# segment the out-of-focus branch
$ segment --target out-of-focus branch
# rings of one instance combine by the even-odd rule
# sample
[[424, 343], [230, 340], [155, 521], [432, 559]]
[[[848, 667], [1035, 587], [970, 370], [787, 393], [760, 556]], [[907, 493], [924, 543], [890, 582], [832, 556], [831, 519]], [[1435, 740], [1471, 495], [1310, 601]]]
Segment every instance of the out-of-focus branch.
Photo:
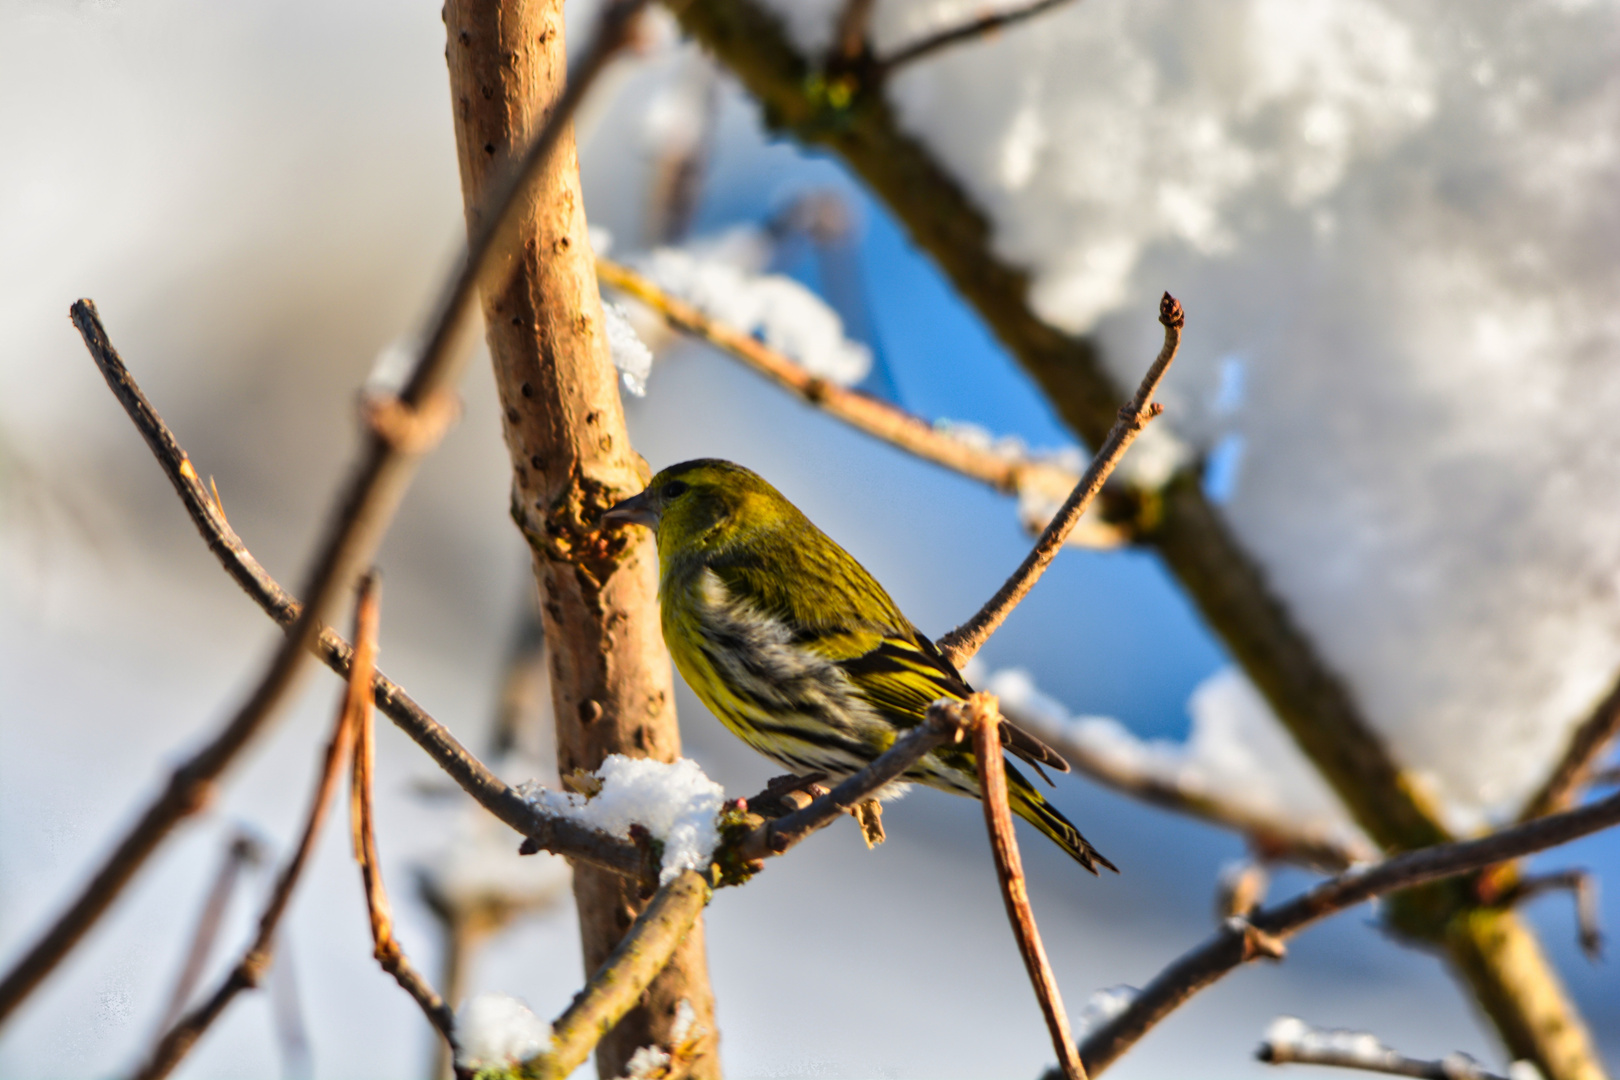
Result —
[[736, 883], [758, 868], [759, 860], [784, 853], [808, 836], [843, 816], [892, 781], [900, 778], [928, 752], [945, 743], [959, 741], [966, 731], [967, 717], [962, 703], [942, 700], [930, 706], [925, 720], [897, 739], [888, 751], [811, 803], [780, 818], [755, 823], [731, 839], [716, 856], [717, 875], [720, 884]]
[[1575, 905], [1578, 941], [1587, 958], [1595, 961], [1602, 957], [1604, 938], [1602, 931], [1596, 881], [1586, 870], [1569, 869], [1562, 871], [1518, 878], [1493, 899], [1495, 903], [1504, 907], [1515, 907], [1549, 891], [1567, 891], [1572, 895]]
[[354, 856], [361, 870], [376, 960], [410, 995], [453, 1051], [455, 1043], [453, 1011], [410, 964], [392, 931], [391, 911], [382, 877], [375, 839], [375, 818], [372, 796], [375, 753], [371, 685], [375, 669], [379, 610], [375, 575], [364, 578], [356, 615], [356, 642], [346, 704], [355, 725], [355, 744], [352, 756], [350, 813]]
[[571, 1074], [586, 1058], [599, 1041], [634, 1006], [691, 931], [711, 894], [703, 875], [684, 869], [669, 883], [661, 887], [600, 968], [561, 1016], [554, 1022], [551, 1048], [540, 1056], [522, 1064], [521, 1074], [534, 1080], [561, 1080]]
[[959, 26], [948, 29], [904, 47], [875, 64], [880, 79], [890, 77], [899, 69], [954, 46], [986, 37], [1000, 30], [1040, 15], [1070, 0], [1036, 0], [1024, 6], [990, 13]]
[[1356, 868], [1326, 881], [1287, 902], [1257, 911], [1246, 919], [1233, 919], [1210, 939], [1172, 963], [1153, 979], [1124, 1011], [1091, 1034], [1080, 1044], [1081, 1057], [1093, 1075], [1105, 1069], [1149, 1030], [1195, 994], [1251, 959], [1278, 955], [1275, 945], [1319, 920], [1370, 899], [1443, 878], [1461, 875], [1551, 848], [1620, 823], [1620, 794], [1595, 803], [1523, 824], [1480, 839], [1435, 846], [1394, 856], [1374, 866]]
[[[883, 94], [857, 94], [844, 109], [815, 92], [814, 67], [794, 49], [776, 17], [755, 0], [693, 0], [675, 11], [684, 29], [711, 50], [761, 103], [768, 124], [840, 156], [888, 208], [1036, 382], [1061, 417], [1091, 446], [1101, 446], [1123, 397], [1091, 340], [1069, 336], [1042, 320], [1030, 307], [1031, 276], [999, 255], [990, 221], [927, 148], [904, 129]], [[1196, 472], [1184, 469], [1160, 493], [1140, 538], [1155, 547], [1190, 598], [1369, 837], [1386, 850], [1414, 849], [1451, 839], [1427, 793], [1397, 764], [1351, 692], [1272, 592], [1263, 571], [1206, 498]], [[1583, 1024], [1530, 930], [1510, 912], [1480, 910], [1465, 883], [1450, 883], [1421, 896], [1394, 898], [1389, 919], [1406, 935], [1444, 949], [1515, 1058], [1528, 1058], [1551, 1080], [1592, 1080], [1603, 1073]]]
[[1032, 912], [1011, 816], [1000, 732], [1001, 721], [995, 696], [977, 692], [967, 702], [968, 723], [972, 732], [980, 782], [980, 797], [1002, 894], [1017, 944], [1052, 1038], [1064, 1080], [1086, 1080], [1086, 1072], [1074, 1045], [1066, 1012]]
[[242, 990], [256, 988], [270, 965], [278, 927], [323, 824], [346, 756], [350, 753], [361, 716], [355, 702], [362, 696], [351, 689], [339, 708], [299, 843], [280, 873], [271, 896], [261, 916], [258, 931], [251, 945], [208, 1001], [191, 1012], [167, 1031], [135, 1076], [137, 1080], [156, 1080], [169, 1074]]
[[1620, 733], [1620, 680], [1617, 681], [1573, 733], [1564, 753], [1540, 788], [1526, 803], [1520, 814], [1520, 820], [1525, 821], [1567, 808], [1580, 789], [1592, 781], [1594, 772], [1604, 754]]
[[845, 0], [834, 34], [834, 55], [831, 59], [834, 63], [830, 65], [854, 63], [868, 50], [868, 31], [875, 0]]
[[194, 937], [157, 1030], [160, 1038], [181, 1015], [202, 975], [221, 927], [228, 904], [243, 870], [261, 861], [264, 856], [263, 846], [248, 833], [238, 830], [232, 835], [196, 925]]
[[[252, 692], [223, 730], [173, 772], [163, 792], [151, 803], [68, 908], [0, 982], [0, 1021], [11, 1014], [111, 905], [172, 828], [207, 802], [217, 779], [285, 701], [302, 669], [305, 655], [336, 602], [375, 551], [414, 472], [415, 463], [443, 430], [425, 430], [429, 420], [442, 422], [450, 417], [443, 401], [459, 373], [466, 350], [459, 348], [477, 290], [502, 261], [518, 198], [549, 159], [579, 101], [625, 38], [626, 26], [640, 4], [623, 0], [608, 5], [596, 40], [548, 118], [507, 176], [478, 205], [478, 227], [470, 231], [466, 254], [443, 291], [408, 378], [390, 414], [399, 421], [420, 418], [407, 440], [382, 425], [369, 425], [359, 463], [335, 504], [302, 591], [306, 605], [276, 650]], [[90, 301], [83, 299], [72, 306], [72, 318], [95, 358], [116, 355]], [[160, 457], [172, 448], [152, 445]], [[119, 386], [109, 378], [109, 386], [122, 397]]]
[[[530, 840], [534, 847], [579, 859], [634, 878], [645, 878], [647, 868], [641, 853], [632, 844], [568, 820], [540, 814], [460, 744], [450, 732], [385, 675], [377, 672], [372, 679], [373, 701], [463, 789], [490, 812]], [[119, 400], [154, 453], [203, 539], [226, 571], [277, 624], [288, 629], [297, 622], [302, 606], [261, 565], [231, 526], [190, 459], [111, 347], [93, 354]], [[310, 650], [337, 675], [349, 680], [354, 648], [329, 627], [322, 627]]]
[[1082, 477], [1015, 572], [971, 619], [938, 639], [940, 651], [958, 670], [970, 659], [1026, 595], [1053, 560], [1074, 527], [1135, 438], [1163, 408], [1151, 399], [1178, 351], [1184, 319], [1183, 307], [1167, 292], [1160, 302], [1159, 320], [1164, 327], [1164, 344], [1130, 401], [1120, 408], [1118, 417]]
[[1454, 1054], [1440, 1060], [1424, 1060], [1407, 1057], [1384, 1045], [1371, 1033], [1315, 1029], [1292, 1017], [1282, 1017], [1274, 1021], [1255, 1054], [1257, 1060], [1276, 1065], [1293, 1063], [1345, 1068], [1430, 1080], [1507, 1080], [1485, 1069], [1478, 1061], [1464, 1054]]
[[1149, 804], [1169, 809], [1245, 835], [1257, 856], [1267, 860], [1285, 861], [1328, 872], [1342, 871], [1355, 863], [1377, 859], [1377, 850], [1360, 839], [1337, 836], [1279, 816], [1258, 813], [1246, 807], [1128, 767], [1045, 723], [1022, 720], [1019, 710], [1002, 703], [1003, 714], [1033, 732], [1059, 753], [1077, 772], [1115, 790]]

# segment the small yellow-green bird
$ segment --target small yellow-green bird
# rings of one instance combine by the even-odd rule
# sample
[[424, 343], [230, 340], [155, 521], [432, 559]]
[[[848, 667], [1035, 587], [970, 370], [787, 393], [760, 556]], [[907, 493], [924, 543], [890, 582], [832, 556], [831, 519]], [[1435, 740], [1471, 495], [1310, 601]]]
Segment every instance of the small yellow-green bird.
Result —
[[[799, 776], [821, 774], [834, 781], [851, 775], [889, 749], [899, 735], [922, 721], [929, 705], [940, 698], [965, 699], [972, 690], [931, 641], [917, 630], [870, 574], [762, 477], [724, 459], [700, 459], [672, 466], [656, 475], [645, 490], [608, 510], [604, 523], [635, 522], [657, 530], [662, 632], [679, 670], [709, 710], [744, 741]], [[1007, 772], [1011, 808], [1095, 874], [1098, 864], [1117, 871], [1010, 763]], [[903, 778], [977, 799], [979, 786], [973, 750], [966, 744], [946, 744], [923, 758]], [[1068, 764], [1044, 742], [1005, 722], [1002, 740], [1012, 754], [1034, 766], [1068, 771]]]

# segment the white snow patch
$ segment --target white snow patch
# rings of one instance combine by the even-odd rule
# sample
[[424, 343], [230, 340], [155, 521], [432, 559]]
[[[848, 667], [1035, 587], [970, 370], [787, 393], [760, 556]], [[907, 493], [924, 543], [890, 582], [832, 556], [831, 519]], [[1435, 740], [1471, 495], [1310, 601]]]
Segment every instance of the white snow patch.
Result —
[[503, 993], [487, 992], [475, 996], [464, 1005], [458, 1014], [456, 1027], [458, 1064], [473, 1070], [517, 1065], [549, 1048], [552, 1036], [551, 1026], [536, 1016], [522, 1000]]
[[683, 869], [702, 870], [708, 863], [719, 840], [716, 818], [724, 801], [723, 787], [708, 778], [697, 763], [685, 758], [670, 763], [612, 753], [595, 773], [603, 785], [594, 797], [542, 787], [532, 782], [518, 786], [518, 793], [544, 811], [565, 816], [618, 837], [629, 839], [631, 826], [639, 824], [664, 844], [660, 881], [667, 884]]
[[814, 375], [846, 387], [862, 380], [871, 369], [872, 357], [868, 347], [845, 337], [840, 315], [806, 287], [785, 276], [759, 272], [769, 258], [770, 242], [757, 228], [742, 227], [680, 247], [664, 247], [626, 260], [665, 291], [694, 305], [710, 317], [759, 338], [771, 348], [798, 362]]
[[640, 338], [623, 308], [613, 302], [604, 300], [603, 306], [605, 325], [613, 364], [620, 373], [625, 389], [636, 397], [645, 396], [647, 379], [650, 374], [653, 360], [652, 352]]
[[1078, 1015], [1076, 1036], [1082, 1038], [1087, 1034], [1105, 1025], [1126, 1011], [1140, 995], [1140, 989], [1131, 985], [1120, 984], [1095, 991], [1087, 998]]

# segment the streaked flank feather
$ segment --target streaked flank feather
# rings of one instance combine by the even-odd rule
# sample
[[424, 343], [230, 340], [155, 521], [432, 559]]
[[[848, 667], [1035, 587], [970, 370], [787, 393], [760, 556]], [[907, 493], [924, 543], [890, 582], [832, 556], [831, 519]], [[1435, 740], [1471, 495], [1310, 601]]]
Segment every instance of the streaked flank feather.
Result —
[[[660, 562], [660, 596], [664, 637], [682, 675], [719, 720], [750, 745], [798, 775], [821, 773], [836, 781], [858, 770], [889, 748], [900, 733], [918, 724], [934, 700], [965, 698], [972, 690], [928, 638], [916, 629], [868, 572], [760, 476], [728, 461], [703, 459], [672, 466], [655, 476], [645, 491], [613, 508], [612, 517], [656, 527]], [[1098, 864], [1115, 870], [1011, 763], [1007, 769], [1011, 808], [1094, 873]], [[916, 764], [904, 779], [975, 798], [980, 791], [972, 749], [966, 743], [939, 748]], [[1042, 741], [1010, 724], [1003, 724], [1003, 742], [1010, 754], [1035, 767], [1068, 772], [1068, 764]]]

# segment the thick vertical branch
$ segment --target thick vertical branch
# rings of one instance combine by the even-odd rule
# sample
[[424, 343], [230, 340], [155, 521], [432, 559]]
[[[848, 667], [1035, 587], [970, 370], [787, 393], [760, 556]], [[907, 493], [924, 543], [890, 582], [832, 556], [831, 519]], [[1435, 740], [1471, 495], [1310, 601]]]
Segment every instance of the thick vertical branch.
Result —
[[[566, 135], [523, 210], [514, 272], [504, 290], [484, 294], [486, 328], [514, 470], [512, 513], [531, 546], [550, 652], [560, 769], [595, 769], [610, 752], [674, 760], [680, 753], [670, 668], [656, 617], [656, 551], [644, 530], [599, 531], [601, 511], [644, 487], [646, 468], [629, 444], [608, 351], [571, 135]], [[449, 0], [445, 7], [452, 100], [464, 198], [470, 213], [506, 156], [531, 136], [562, 89], [566, 68], [561, 0]], [[700, 922], [641, 1001], [598, 1046], [598, 1070], [604, 1077], [619, 1076], [636, 1047], [670, 1042], [677, 1004], [687, 998], [706, 1031], [715, 1031]], [[635, 885], [614, 874], [578, 865], [574, 879], [587, 971], [599, 968], [643, 907]], [[718, 1075], [713, 1040], [693, 1065], [693, 1076]]]

